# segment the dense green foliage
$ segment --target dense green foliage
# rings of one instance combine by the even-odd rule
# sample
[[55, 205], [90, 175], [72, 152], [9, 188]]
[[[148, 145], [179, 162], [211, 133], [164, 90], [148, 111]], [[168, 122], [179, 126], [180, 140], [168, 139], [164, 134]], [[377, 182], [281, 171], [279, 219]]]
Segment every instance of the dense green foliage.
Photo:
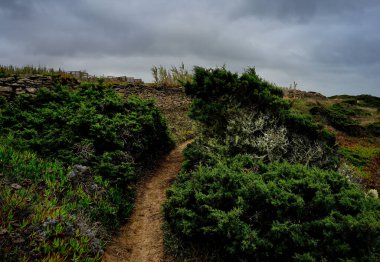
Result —
[[169, 149], [172, 145], [167, 132], [166, 125], [158, 110], [154, 106], [152, 101], [145, 101], [131, 96], [127, 101], [113, 90], [102, 85], [90, 84], [84, 84], [73, 91], [61, 85], [51, 89], [41, 88], [35, 96], [29, 95], [19, 96], [5, 107], [0, 110], [0, 133], [5, 134], [13, 134], [14, 146], [18, 149], [31, 150], [46, 158], [59, 160], [69, 165], [76, 164], [90, 165], [96, 173], [113, 180], [127, 180], [134, 179], [134, 163], [144, 159], [155, 152]]
[[197, 120], [207, 126], [208, 130], [220, 134], [227, 127], [227, 116], [230, 111], [237, 110], [242, 107], [248, 107], [253, 104], [260, 110], [276, 111], [280, 113], [289, 108], [290, 106], [285, 100], [281, 99], [282, 95], [282, 90], [261, 79], [255, 72], [253, 68], [248, 70], [241, 76], [230, 72], [224, 68], [210, 69], [206, 69], [199, 67], [195, 67], [194, 81], [186, 83], [185, 88], [186, 93], [193, 99], [190, 115], [193, 119]]
[[378, 261], [380, 257], [380, 202], [361, 191], [360, 187], [335, 171], [338, 158], [334, 146], [335, 138], [309, 118], [292, 110], [289, 103], [282, 99], [281, 91], [256, 75], [255, 70], [249, 70], [240, 76], [231, 73], [223, 68], [211, 69], [195, 68], [194, 80], [186, 86], [186, 92], [193, 97], [191, 116], [200, 122], [202, 127], [200, 135], [185, 151], [185, 162], [183, 170], [173, 187], [168, 192], [168, 198], [164, 206], [168, 249], [172, 255], [181, 259], [206, 256], [206, 260], [241, 261]]
[[268, 160], [286, 160], [290, 162], [300, 162], [303, 157], [307, 164], [328, 168], [335, 166], [337, 161], [335, 154], [335, 137], [319, 125], [314, 123], [311, 117], [299, 113], [290, 109], [290, 103], [282, 98], [283, 94], [281, 89], [264, 80], [256, 74], [254, 68], [250, 68], [240, 76], [230, 72], [224, 68], [210, 69], [195, 67], [194, 80], [185, 85], [186, 92], [193, 100], [190, 110], [190, 116], [202, 124], [204, 135], [218, 140], [221, 144], [225, 143], [229, 146], [228, 153], [232, 155], [239, 153], [249, 153]]
[[0, 211], [0, 258], [7, 254], [7, 259], [11, 261], [19, 257], [30, 259], [59, 261], [76, 260], [99, 260], [106, 238], [105, 231], [117, 228], [123, 220], [127, 218], [133, 207], [133, 191], [135, 183], [141, 173], [141, 167], [152, 160], [156, 154], [170, 149], [173, 145], [164, 120], [152, 101], [147, 101], [134, 97], [124, 98], [113, 90], [101, 84], [84, 84], [72, 90], [64, 86], [57, 86], [50, 89], [42, 88], [34, 95], [20, 95], [12, 101], [4, 101], [0, 111], [0, 132], [2, 136], [0, 146], [0, 202], [2, 207]]
[[222, 163], [212, 166], [201, 166], [194, 172], [181, 174], [177, 182], [168, 193], [169, 200], [165, 203], [165, 215], [172, 231], [184, 241], [189, 241], [194, 244], [215, 249], [228, 261], [232, 259], [244, 261], [335, 261], [339, 260], [362, 261], [377, 261], [380, 256], [380, 202], [367, 196], [338, 173], [316, 169], [309, 169], [301, 165], [279, 164], [262, 165], [249, 158], [240, 156], [229, 160], [230, 164]]

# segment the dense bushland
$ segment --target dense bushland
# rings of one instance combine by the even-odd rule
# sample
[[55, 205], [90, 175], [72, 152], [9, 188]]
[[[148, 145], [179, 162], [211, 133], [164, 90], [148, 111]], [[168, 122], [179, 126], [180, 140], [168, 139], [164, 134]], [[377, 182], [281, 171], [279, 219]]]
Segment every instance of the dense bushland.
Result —
[[46, 158], [59, 160], [69, 165], [74, 164], [90, 165], [95, 172], [113, 181], [126, 181], [134, 179], [134, 162], [141, 161], [161, 150], [166, 150], [172, 146], [166, 127], [166, 123], [154, 105], [152, 101], [146, 101], [130, 96], [127, 101], [113, 90], [101, 84], [83, 84], [73, 91], [64, 86], [58, 86], [51, 89], [41, 88], [36, 95], [21, 95], [0, 110], [0, 131], [3, 135], [12, 134], [15, 148], [23, 150], [31, 150]]
[[186, 93], [192, 97], [193, 101], [189, 115], [200, 123], [204, 140], [212, 139], [228, 147], [228, 156], [241, 153], [248, 153], [266, 161], [285, 160], [293, 163], [302, 162], [308, 165], [326, 168], [336, 167], [337, 159], [335, 155], [335, 137], [320, 125], [314, 123], [312, 119], [291, 109], [290, 103], [282, 98], [282, 90], [259, 77], [253, 68], [249, 69], [240, 76], [232, 73], [221, 67], [210, 71], [196, 66], [194, 80], [185, 85]]
[[[152, 101], [146, 101], [132, 96], [126, 99], [100, 82], [99, 84], [82, 84], [73, 91], [64, 86], [57, 86], [50, 89], [42, 88], [34, 95], [20, 95], [12, 101], [4, 101], [0, 111], [0, 132], [2, 136], [0, 152], [0, 178], [1, 182], [0, 199], [2, 206], [0, 218], [3, 222], [1, 228], [1, 253], [6, 254], [9, 259], [25, 256], [34, 259], [50, 258], [54, 260], [91, 259], [98, 260], [104, 244], [100, 240], [106, 240], [105, 230], [114, 229], [127, 217], [133, 206], [133, 187], [140, 175], [142, 166], [151, 161], [159, 153], [169, 150], [173, 145], [164, 120]], [[95, 249], [90, 245], [96, 242]]]
[[245, 261], [333, 261], [339, 260], [375, 261], [379, 258], [380, 214], [380, 201], [367, 196], [340, 174], [332, 171], [324, 171], [315, 168], [311, 169], [301, 165], [282, 164], [278, 163], [267, 165], [257, 162], [246, 156], [239, 156], [224, 163], [218, 163], [213, 166], [201, 166], [191, 173], [183, 173], [168, 193], [169, 200], [166, 202], [165, 209], [166, 218], [172, 231], [183, 240], [195, 245], [206, 245], [209, 249], [213, 249], [226, 260], [234, 259]]
[[205, 69], [196, 67], [193, 81], [185, 86], [187, 92], [193, 99], [190, 115], [200, 122], [201, 134], [185, 151], [186, 162], [182, 173], [168, 193], [168, 199], [164, 206], [167, 247], [174, 257], [183, 257], [204, 256], [206, 260], [275, 261], [330, 261], [334, 260], [365, 261], [377, 261], [380, 257], [380, 220], [379, 200], [366, 195], [359, 186], [336, 171], [338, 159], [334, 137], [307, 117], [292, 110], [290, 104], [282, 98], [281, 90], [263, 80], [251, 68], [240, 76], [229, 72], [225, 68]]

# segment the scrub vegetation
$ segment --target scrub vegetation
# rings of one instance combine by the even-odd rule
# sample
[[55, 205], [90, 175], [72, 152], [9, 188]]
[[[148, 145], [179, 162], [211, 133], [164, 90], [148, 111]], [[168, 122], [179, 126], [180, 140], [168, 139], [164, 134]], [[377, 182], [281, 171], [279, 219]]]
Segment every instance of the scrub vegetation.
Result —
[[50, 261], [67, 261], [96, 261], [101, 259], [103, 249], [110, 232], [118, 228], [129, 215], [133, 207], [134, 185], [141, 176], [141, 167], [172, 148], [174, 144], [168, 132], [166, 123], [152, 101], [147, 101], [131, 96], [126, 99], [101, 83], [89, 84], [84, 83], [72, 90], [60, 85], [48, 89], [43, 87], [34, 95], [21, 95], [10, 101], [4, 100], [0, 111], [0, 129], [2, 137], [0, 151], [0, 201], [1, 205], [0, 216], [0, 256], [8, 261], [21, 259], [25, 261], [43, 260]]
[[[339, 147], [329, 125], [314, 120], [310, 114], [292, 107], [292, 101], [283, 99], [282, 90], [260, 78], [252, 68], [241, 75], [233, 74], [224, 68], [208, 69], [196, 67], [193, 81], [186, 84], [186, 93], [193, 98], [190, 116], [200, 124], [200, 134], [185, 152], [185, 162], [182, 172], [167, 194], [168, 198], [164, 206], [167, 250], [178, 260], [195, 259], [209, 261], [338, 261], [377, 261], [380, 257], [380, 203], [376, 196], [376, 189], [367, 194], [358, 183], [342, 172], [340, 154], [361, 166], [379, 151], [363, 150], [356, 159], [351, 152]], [[344, 111], [338, 106], [331, 106], [331, 112]], [[344, 115], [352, 114], [345, 111]]]
[[[155, 84], [142, 86], [116, 86], [98, 79], [93, 83], [83, 82], [72, 88], [61, 83], [47, 88], [38, 88], [34, 94], [20, 94], [13, 97], [0, 97], [0, 261], [101, 261], [111, 235], [127, 221], [134, 209], [136, 185], [157, 166], [162, 174], [169, 174], [164, 165], [158, 165], [156, 161], [174, 147], [174, 140], [178, 143], [193, 139], [184, 152], [184, 160], [181, 172], [167, 192], [163, 210], [164, 222], [163, 226], [166, 251], [173, 261], [380, 261], [380, 203], [378, 197], [380, 186], [380, 99], [369, 95], [302, 98], [284, 97], [283, 90], [258, 76], [254, 68], [249, 68], [242, 74], [233, 73], [224, 68], [207, 69], [197, 66], [190, 72], [182, 64], [177, 68], [152, 67]], [[0, 77], [19, 75], [60, 75], [47, 68], [0, 66]], [[175, 156], [169, 159], [170, 164], [177, 168], [182, 159], [178, 150]], [[164, 184], [156, 183], [162, 192], [173, 179], [169, 178]], [[161, 233], [157, 229], [148, 240], [155, 241]], [[144, 201], [158, 201], [149, 196]], [[138, 216], [133, 220], [139, 226]], [[157, 213], [155, 219], [162, 220]]]

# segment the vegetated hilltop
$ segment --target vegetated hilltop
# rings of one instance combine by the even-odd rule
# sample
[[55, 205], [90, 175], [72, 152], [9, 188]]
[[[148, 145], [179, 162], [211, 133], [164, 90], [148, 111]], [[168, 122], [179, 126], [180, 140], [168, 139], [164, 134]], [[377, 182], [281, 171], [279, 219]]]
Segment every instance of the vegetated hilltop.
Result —
[[[121, 224], [128, 216], [133, 206], [133, 194], [136, 181], [144, 174], [141, 167], [172, 147], [174, 141], [181, 142], [196, 136], [195, 142], [186, 149], [183, 171], [168, 193], [168, 199], [164, 207], [166, 220], [165, 229], [167, 249], [174, 259], [198, 258], [206, 260], [277, 261], [329, 261], [338, 259], [356, 261], [379, 261], [380, 251], [379, 202], [376, 189], [379, 190], [380, 165], [379, 118], [379, 98], [368, 96], [326, 98], [315, 93], [287, 92], [288, 97], [283, 97], [283, 90], [263, 80], [251, 68], [241, 75], [231, 73], [224, 68], [212, 69], [195, 68], [194, 76], [182, 66], [167, 71], [161, 66], [152, 68], [156, 83], [152, 85], [136, 85], [106, 82], [87, 83], [48, 69], [0, 67], [0, 101], [0, 257], [8, 261], [27, 260], [76, 260], [99, 261], [110, 232]], [[189, 108], [192, 120], [186, 116]], [[192, 128], [195, 121], [198, 129]], [[186, 97], [182, 88], [185, 84]]]
[[[312, 101], [316, 105], [308, 109], [308, 100], [284, 99], [282, 90], [263, 80], [251, 68], [241, 75], [232, 73], [224, 68], [208, 69], [196, 67], [193, 81], [185, 85], [186, 92], [192, 99], [190, 116], [200, 124], [201, 130], [194, 142], [185, 151], [186, 160], [182, 172], [167, 194], [168, 198], [164, 206], [166, 239], [166, 247], [173, 257], [179, 260], [193, 259], [209, 261], [378, 261], [380, 257], [380, 203], [377, 192], [365, 178], [373, 180], [379, 178], [379, 167], [376, 159], [380, 154], [377, 133], [372, 131], [373, 123], [352, 118], [351, 111], [371, 111], [371, 120], [379, 115], [376, 110], [363, 107], [373, 106], [377, 98], [372, 97], [368, 100], [359, 100], [351, 109], [341, 105], [341, 101], [331, 99]], [[343, 147], [349, 142], [356, 143], [357, 147]], [[373, 169], [367, 169], [367, 163], [373, 161]], [[351, 133], [354, 126], [358, 129]]]

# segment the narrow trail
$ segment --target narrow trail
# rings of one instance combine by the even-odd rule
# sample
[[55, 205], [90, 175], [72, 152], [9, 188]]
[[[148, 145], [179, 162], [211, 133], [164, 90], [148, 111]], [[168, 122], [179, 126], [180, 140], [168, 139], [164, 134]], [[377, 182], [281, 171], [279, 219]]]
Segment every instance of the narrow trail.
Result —
[[185, 142], [174, 149], [153, 171], [152, 175], [138, 186], [135, 207], [127, 224], [121, 228], [119, 235], [114, 239], [107, 249], [104, 255], [105, 261], [117, 262], [126, 261], [133, 261], [140, 262], [151, 261], [158, 262], [165, 261], [163, 242], [163, 233], [161, 229], [163, 220], [161, 207], [166, 197], [166, 190], [174, 179], [180, 170], [183, 159], [182, 152], [189, 142]]

